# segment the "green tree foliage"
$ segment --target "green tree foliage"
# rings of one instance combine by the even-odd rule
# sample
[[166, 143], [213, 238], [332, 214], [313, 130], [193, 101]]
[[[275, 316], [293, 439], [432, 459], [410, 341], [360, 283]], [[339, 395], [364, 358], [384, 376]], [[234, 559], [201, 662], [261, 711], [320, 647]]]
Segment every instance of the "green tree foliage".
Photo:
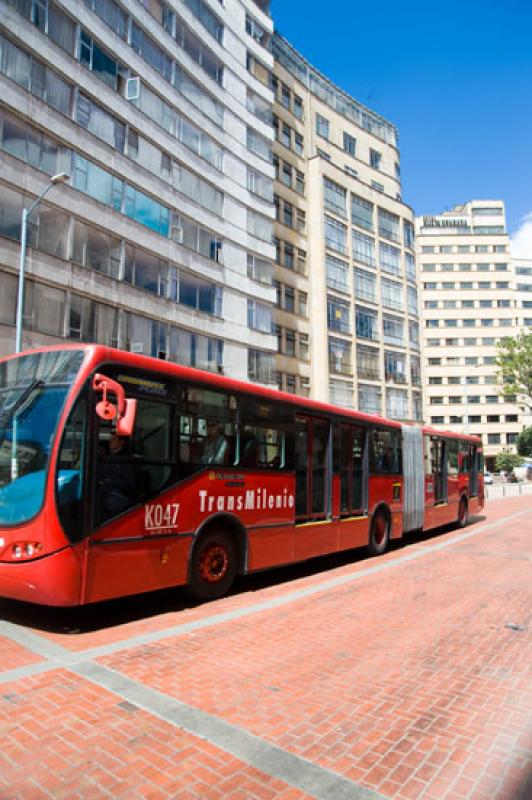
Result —
[[496, 455], [496, 470], [503, 470], [507, 472], [511, 472], [516, 467], [520, 466], [522, 462], [522, 457], [506, 449], [504, 449]]
[[519, 395], [521, 402], [532, 409], [532, 332], [524, 332], [513, 338], [504, 338], [499, 345], [497, 356], [497, 364], [499, 368], [499, 379], [502, 386], [502, 392], [505, 397]]
[[520, 455], [526, 457], [532, 457], [532, 426], [523, 429], [519, 436], [517, 440], [517, 450]]

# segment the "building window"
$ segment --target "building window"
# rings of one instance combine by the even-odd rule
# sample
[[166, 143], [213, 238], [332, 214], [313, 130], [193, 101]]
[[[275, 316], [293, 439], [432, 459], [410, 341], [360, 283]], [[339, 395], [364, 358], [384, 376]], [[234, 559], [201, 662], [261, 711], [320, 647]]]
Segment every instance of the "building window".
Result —
[[345, 152], [354, 157], [356, 149], [356, 139], [352, 136], [345, 132], [343, 134], [343, 148]]
[[251, 299], [248, 299], [248, 327], [260, 331], [267, 333], [271, 333], [272, 329], [272, 311], [270, 307]]
[[371, 148], [370, 149], [369, 153], [370, 157], [370, 166], [375, 169], [379, 170], [381, 165], [382, 155], [381, 153]]
[[348, 292], [348, 264], [326, 253], [326, 278], [327, 286], [337, 291]]
[[346, 253], [346, 246], [347, 230], [346, 226], [329, 217], [325, 216], [325, 238], [326, 246], [341, 253]]
[[348, 302], [338, 299], [339, 298], [327, 297], [327, 305], [328, 329], [346, 334], [350, 333], [350, 326], [349, 322], [350, 314], [350, 307]]
[[380, 380], [380, 358], [379, 351], [373, 348], [367, 347], [363, 345], [357, 345], [356, 351], [357, 369], [357, 377], [373, 380]]
[[401, 276], [400, 250], [384, 243], [379, 244], [380, 263], [381, 269], [397, 276]]
[[308, 334], [299, 333], [299, 359], [307, 361], [309, 358], [309, 339]]
[[275, 373], [275, 359], [272, 354], [253, 349], [248, 349], [248, 378], [253, 381], [261, 383], [273, 385]]
[[398, 345], [402, 346], [404, 343], [404, 320], [384, 315], [383, 318], [383, 332], [384, 342], [390, 344]]
[[316, 134], [321, 137], [328, 140], [329, 138], [329, 120], [319, 114], [316, 114]]
[[413, 321], [409, 320], [409, 332], [410, 344], [412, 348], [419, 349], [419, 326], [418, 322]]
[[356, 311], [356, 333], [357, 337], [369, 340], [378, 340], [377, 323], [377, 316], [375, 312], [357, 306]]
[[379, 236], [386, 238], [392, 241], [399, 242], [399, 217], [383, 209], [379, 208], [378, 211], [378, 228]]
[[[382, 277], [381, 282], [381, 298], [384, 306], [400, 311], [404, 309], [403, 287], [402, 285]], [[417, 306], [417, 299], [416, 301], [416, 308]]]
[[385, 380], [391, 380], [397, 383], [406, 383], [406, 374], [405, 355], [401, 353], [397, 353], [392, 351], [385, 351], [384, 354], [385, 376]]
[[352, 224], [356, 225], [370, 231], [373, 231], [373, 204], [355, 195], [351, 195], [351, 216]]
[[369, 266], [375, 266], [375, 243], [374, 239], [366, 235], [353, 230], [352, 233], [352, 243], [353, 259]]
[[342, 217], [346, 217], [346, 190], [329, 180], [328, 178], [324, 178], [323, 184], [324, 186], [324, 207]]
[[406, 277], [410, 280], [416, 280], [416, 275], [415, 260], [413, 255], [409, 253], [405, 253]]
[[404, 419], [408, 418], [408, 397], [407, 392], [399, 389], [386, 388], [386, 416], [387, 416], [393, 419]]
[[377, 414], [381, 413], [381, 393], [379, 387], [368, 385], [359, 385], [358, 392], [358, 409], [364, 413]]
[[328, 343], [329, 357], [329, 368], [331, 372], [348, 375], [352, 373], [351, 362], [351, 343], [346, 341], [329, 337]]
[[414, 226], [409, 221], [403, 220], [403, 233], [404, 243], [405, 247], [412, 249], [414, 248]]
[[362, 299], [374, 303], [376, 300], [376, 276], [363, 270], [356, 269], [354, 270], [355, 284], [355, 295], [357, 299]]
[[285, 345], [284, 354], [289, 357], [295, 357], [296, 353], [296, 335], [295, 331], [290, 329], [285, 329]]
[[252, 279], [268, 285], [272, 285], [272, 263], [258, 256], [248, 253], [247, 256], [247, 275]]

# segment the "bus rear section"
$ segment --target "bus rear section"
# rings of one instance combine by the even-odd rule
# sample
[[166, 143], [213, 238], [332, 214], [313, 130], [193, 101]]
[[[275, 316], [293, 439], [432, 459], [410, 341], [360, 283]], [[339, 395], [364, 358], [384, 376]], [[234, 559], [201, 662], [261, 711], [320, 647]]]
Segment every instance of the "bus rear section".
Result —
[[405, 467], [405, 498], [404, 521], [405, 531], [433, 528], [454, 523], [462, 527], [466, 525], [470, 516], [479, 512], [484, 507], [483, 457], [480, 439], [473, 437], [404, 425], [403, 430], [403, 455]]

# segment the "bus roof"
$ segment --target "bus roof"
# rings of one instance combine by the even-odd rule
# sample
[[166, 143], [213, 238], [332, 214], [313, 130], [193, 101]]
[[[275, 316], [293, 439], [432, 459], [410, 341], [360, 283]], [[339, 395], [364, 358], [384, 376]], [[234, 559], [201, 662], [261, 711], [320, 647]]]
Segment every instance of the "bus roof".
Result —
[[83, 343], [66, 343], [57, 345], [45, 346], [28, 350], [0, 359], [2, 361], [33, 353], [64, 350], [78, 350], [85, 351], [89, 357], [89, 364], [105, 362], [117, 364], [179, 378], [196, 383], [206, 383], [217, 388], [251, 395], [275, 402], [281, 401], [294, 406], [303, 411], [307, 410], [373, 425], [399, 429], [405, 424], [421, 427], [424, 432], [431, 435], [468, 441], [477, 446], [481, 445], [481, 439], [470, 435], [439, 430], [412, 422], [406, 423], [314, 400], [256, 384], [192, 367], [182, 365], [150, 356], [124, 351], [99, 344]]

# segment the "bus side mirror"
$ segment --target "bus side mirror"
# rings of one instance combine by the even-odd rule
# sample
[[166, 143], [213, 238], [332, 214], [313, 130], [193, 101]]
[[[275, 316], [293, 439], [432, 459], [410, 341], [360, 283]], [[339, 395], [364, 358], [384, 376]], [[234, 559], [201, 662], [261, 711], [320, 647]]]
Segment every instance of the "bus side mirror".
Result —
[[131, 436], [134, 429], [137, 406], [137, 399], [125, 399], [125, 409], [123, 415], [120, 415], [117, 421], [116, 428], [116, 433], [121, 436]]
[[[117, 417], [116, 430], [117, 434], [123, 436], [130, 436], [134, 429], [135, 420], [137, 405], [137, 399], [126, 399], [124, 388], [117, 382], [102, 374], [96, 373], [93, 378], [93, 388], [95, 392], [102, 394], [102, 399], [96, 404], [96, 413], [102, 419], [107, 420], [111, 420]], [[108, 400], [108, 393], [116, 395], [117, 404], [116, 406]]]

